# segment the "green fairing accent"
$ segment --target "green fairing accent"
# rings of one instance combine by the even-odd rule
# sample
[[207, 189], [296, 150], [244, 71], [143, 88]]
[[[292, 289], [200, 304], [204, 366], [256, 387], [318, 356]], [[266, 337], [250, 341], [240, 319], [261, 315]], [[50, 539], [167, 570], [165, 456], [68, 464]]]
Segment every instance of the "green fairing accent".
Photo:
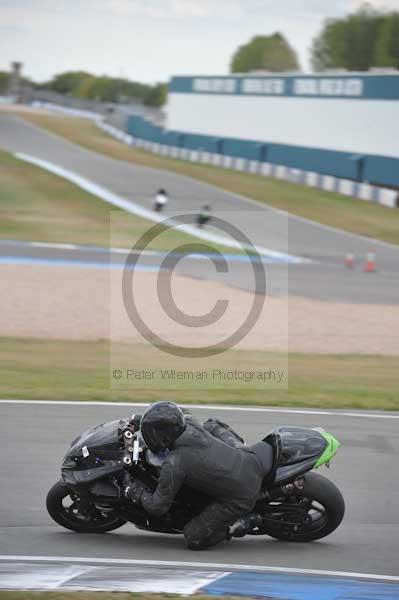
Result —
[[327, 432], [322, 432], [321, 434], [325, 439], [327, 443], [327, 446], [323, 453], [318, 460], [314, 466], [314, 468], [317, 468], [324, 464], [328, 463], [333, 457], [336, 453], [340, 445], [339, 441], [333, 436]]

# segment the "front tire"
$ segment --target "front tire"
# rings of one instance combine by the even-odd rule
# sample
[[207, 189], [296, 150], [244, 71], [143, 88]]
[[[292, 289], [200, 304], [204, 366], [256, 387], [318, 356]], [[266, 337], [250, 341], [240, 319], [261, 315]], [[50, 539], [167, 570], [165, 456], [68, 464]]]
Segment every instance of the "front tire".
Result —
[[[82, 533], [104, 533], [115, 530], [124, 525], [127, 521], [114, 513], [104, 515], [96, 508], [92, 511], [93, 517], [90, 521], [85, 515], [80, 515], [78, 510], [74, 506], [74, 499], [70, 488], [65, 484], [63, 480], [59, 480], [49, 491], [47, 496], [46, 503], [47, 511], [54, 521], [65, 528], [74, 531]], [[69, 501], [69, 506], [64, 505]]]
[[299, 519], [297, 524], [292, 524], [285, 526], [283, 517], [280, 526], [266, 527], [264, 532], [273, 538], [285, 541], [304, 542], [311, 542], [325, 537], [331, 533], [339, 526], [343, 519], [345, 511], [345, 504], [344, 499], [340, 491], [332, 481], [316, 473], [308, 473], [304, 478], [304, 485], [302, 489], [297, 491], [295, 497], [297, 501], [295, 507], [301, 508], [304, 516], [303, 521]]

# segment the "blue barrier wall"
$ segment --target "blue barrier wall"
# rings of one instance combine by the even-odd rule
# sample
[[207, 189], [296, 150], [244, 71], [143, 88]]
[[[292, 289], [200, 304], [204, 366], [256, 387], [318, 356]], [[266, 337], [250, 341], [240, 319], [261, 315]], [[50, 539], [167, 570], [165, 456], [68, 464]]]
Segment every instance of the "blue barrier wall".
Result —
[[253, 74], [247, 75], [207, 76], [176, 76], [172, 78], [169, 87], [169, 93], [232, 95], [257, 96], [303, 97], [334, 98], [346, 99], [351, 98], [365, 100], [399, 100], [399, 75], [394, 73], [382, 75], [371, 73], [351, 73], [347, 72], [340, 75], [327, 74], [289, 75], [285, 73], [277, 73], [270, 75]]
[[313, 148], [227, 138], [223, 138], [165, 130], [136, 115], [128, 118], [128, 133], [134, 137], [160, 144], [192, 150], [201, 150], [212, 153], [286, 166], [307, 171], [312, 171], [341, 178], [355, 179], [380, 185], [395, 186], [399, 187], [399, 159], [373, 155], [364, 155]]

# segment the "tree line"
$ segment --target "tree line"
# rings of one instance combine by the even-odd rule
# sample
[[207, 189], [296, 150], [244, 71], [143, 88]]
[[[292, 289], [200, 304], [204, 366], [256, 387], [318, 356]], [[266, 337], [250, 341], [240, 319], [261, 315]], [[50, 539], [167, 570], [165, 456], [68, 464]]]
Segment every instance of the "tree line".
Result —
[[69, 71], [55, 76], [51, 80], [40, 85], [40, 87], [63, 94], [84, 99], [97, 100], [114, 103], [123, 102], [128, 102], [132, 100], [138, 100], [149, 106], [160, 106], [164, 104], [166, 97], [167, 89], [167, 85], [159, 83], [154, 85], [150, 85], [122, 78], [118, 78], [106, 76], [96, 76], [84, 71]]
[[[311, 63], [314, 71], [324, 71], [330, 69], [346, 69], [350, 71], [366, 71], [373, 67], [390, 68], [399, 69], [399, 12], [379, 12], [366, 5], [356, 12], [340, 19], [327, 19], [320, 32], [313, 41], [311, 52]], [[278, 32], [268, 36], [257, 36], [238, 48], [232, 58], [230, 66], [231, 73], [245, 73], [258, 70], [275, 72], [300, 71], [300, 65], [295, 51], [283, 35]]]
[[[51, 80], [39, 83], [33, 82], [25, 78], [20, 82], [25, 86], [49, 90], [73, 97], [113, 103], [139, 101], [148, 106], [158, 107], [164, 104], [167, 94], [167, 84], [158, 83], [154, 85], [150, 85], [122, 78], [117, 78], [106, 76], [96, 76], [84, 71], [68, 71], [54, 76]], [[10, 76], [9, 72], [0, 71], [0, 93], [6, 93], [9, 84]]]
[[313, 42], [311, 53], [312, 68], [317, 71], [322, 71], [327, 69], [344, 68], [351, 71], [365, 71], [373, 67], [390, 68], [399, 69], [399, 12], [380, 13], [366, 6], [357, 12], [342, 19], [328, 20], [320, 33]]

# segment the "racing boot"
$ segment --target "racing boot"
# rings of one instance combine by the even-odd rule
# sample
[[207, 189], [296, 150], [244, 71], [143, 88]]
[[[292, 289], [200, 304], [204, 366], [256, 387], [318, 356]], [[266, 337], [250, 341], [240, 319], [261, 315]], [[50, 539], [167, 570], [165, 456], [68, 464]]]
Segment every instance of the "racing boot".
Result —
[[263, 522], [261, 515], [254, 513], [249, 513], [236, 521], [230, 528], [230, 537], [243, 537], [249, 532], [256, 527], [260, 527]]

